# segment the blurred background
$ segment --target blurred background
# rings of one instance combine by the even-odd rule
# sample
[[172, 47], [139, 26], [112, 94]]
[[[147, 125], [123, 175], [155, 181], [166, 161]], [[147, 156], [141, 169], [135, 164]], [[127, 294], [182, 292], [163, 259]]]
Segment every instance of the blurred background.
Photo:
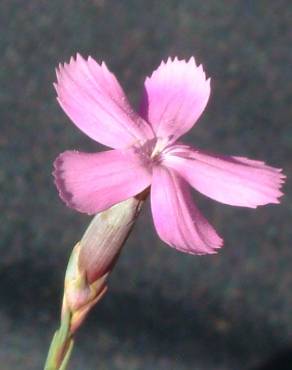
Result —
[[94, 309], [78, 334], [70, 369], [161, 370], [217, 370], [292, 369], [291, 339], [292, 272], [291, 184], [292, 130], [291, 68], [292, 64], [292, 4], [290, 0], [268, 1], [167, 0], [161, 1], [115, 0], [1, 0], [0, 7], [0, 148], [1, 219], [0, 224], [0, 356], [1, 370], [38, 370], [42, 368], [53, 332], [58, 325], [64, 270], [72, 247], [81, 236], [90, 218], [66, 208], [59, 198], [51, 176], [53, 161], [58, 154], [67, 149], [94, 151], [102, 149], [73, 126], [57, 104], [52, 84], [55, 79], [54, 67], [79, 52], [105, 61], [117, 75], [133, 104], [137, 104], [144, 78], [168, 55], [186, 58], [194, 55], [212, 78], [212, 95], [206, 111], [194, 129], [186, 136], [186, 141], [198, 147], [221, 153], [247, 156], [283, 168], [288, 178], [282, 205], [262, 207], [256, 210], [236, 208], [218, 204], [198, 194], [193, 194], [201, 209], [225, 240], [225, 245], [218, 255], [199, 257], [181, 254], [163, 244], [154, 230], [147, 203], [111, 277], [109, 292], [101, 303]]

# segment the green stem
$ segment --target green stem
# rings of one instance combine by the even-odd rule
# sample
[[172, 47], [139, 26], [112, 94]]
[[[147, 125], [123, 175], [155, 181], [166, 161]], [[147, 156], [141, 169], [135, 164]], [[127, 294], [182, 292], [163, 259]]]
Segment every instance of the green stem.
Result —
[[53, 337], [49, 350], [47, 358], [45, 365], [44, 370], [66, 370], [74, 344], [70, 330], [70, 326], [72, 314], [68, 313], [63, 316], [60, 328], [56, 331]]
[[66, 269], [61, 317], [61, 325], [54, 335], [50, 346], [44, 370], [66, 370], [74, 344], [73, 337], [75, 332], [83, 322], [89, 311], [103, 296], [107, 289], [107, 279], [135, 222], [140, 211], [142, 205], [149, 193], [149, 189], [146, 189], [143, 193], [119, 203], [104, 211], [96, 215], [87, 229], [80, 242], [77, 243], [73, 249]]

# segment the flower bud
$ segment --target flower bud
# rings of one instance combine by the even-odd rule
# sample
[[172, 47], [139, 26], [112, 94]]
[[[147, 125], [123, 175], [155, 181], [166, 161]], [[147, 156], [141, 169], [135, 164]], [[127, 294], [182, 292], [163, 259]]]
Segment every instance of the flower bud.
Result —
[[70, 313], [70, 331], [72, 335], [84, 320], [91, 307], [95, 305], [103, 296], [107, 289], [107, 279], [134, 224], [148, 191], [146, 191], [135, 198], [131, 198], [112, 207], [96, 215], [90, 224], [80, 242], [74, 246], [66, 271], [64, 293], [62, 309], [62, 319]]
[[128, 236], [133, 226], [145, 198], [141, 197], [133, 197], [111, 207], [95, 216], [85, 233], [80, 242], [79, 267], [80, 271], [85, 273], [88, 283], [91, 284], [104, 275], [111, 271]]

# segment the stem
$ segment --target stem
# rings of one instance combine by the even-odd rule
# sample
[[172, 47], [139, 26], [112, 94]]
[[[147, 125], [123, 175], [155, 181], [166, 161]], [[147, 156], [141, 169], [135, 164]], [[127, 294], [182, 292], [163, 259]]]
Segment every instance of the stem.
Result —
[[103, 296], [107, 289], [107, 279], [115, 264], [123, 246], [132, 229], [143, 204], [149, 193], [149, 189], [147, 189], [137, 196], [115, 205], [108, 209], [96, 215], [87, 229], [81, 240], [73, 249], [66, 269], [60, 327], [54, 334], [49, 350], [44, 370], [66, 370], [74, 344], [73, 337], [76, 331], [82, 323], [90, 310]]
[[44, 370], [66, 370], [74, 344], [70, 330], [70, 325], [71, 315], [69, 314], [64, 317], [61, 323], [60, 329], [56, 331], [53, 337], [49, 350]]
[[91, 284], [88, 284], [84, 273], [80, 272], [78, 266], [80, 247], [79, 242], [73, 249], [68, 264], [66, 272], [65, 279], [63, 299], [60, 328], [54, 334], [48, 353], [45, 365], [44, 370], [66, 370], [67, 368], [72, 351], [74, 343], [73, 337], [76, 331], [82, 323], [90, 310], [103, 296], [106, 291], [106, 287], [105, 282], [107, 277], [107, 273]]

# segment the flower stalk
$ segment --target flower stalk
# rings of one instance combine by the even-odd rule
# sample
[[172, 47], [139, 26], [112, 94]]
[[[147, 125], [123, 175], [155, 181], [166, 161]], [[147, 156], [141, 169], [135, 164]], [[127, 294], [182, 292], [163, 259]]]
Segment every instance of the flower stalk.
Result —
[[107, 290], [107, 280], [117, 260], [123, 246], [133, 227], [144, 201], [148, 195], [148, 190], [136, 196], [120, 203], [98, 214], [94, 217], [80, 241], [75, 246], [72, 251], [67, 267], [65, 276], [60, 328], [55, 333], [52, 340], [44, 369], [47, 370], [66, 370], [74, 344], [74, 336], [77, 330], [84, 321], [91, 308], [103, 297]]

